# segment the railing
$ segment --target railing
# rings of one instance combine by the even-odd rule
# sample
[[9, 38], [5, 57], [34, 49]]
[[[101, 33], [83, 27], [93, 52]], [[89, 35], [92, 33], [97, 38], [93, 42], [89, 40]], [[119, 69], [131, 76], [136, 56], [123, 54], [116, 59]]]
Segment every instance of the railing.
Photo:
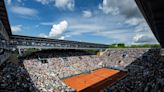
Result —
[[27, 48], [59, 48], [63, 49], [61, 48], [66, 49], [104, 49], [109, 47], [107, 45], [99, 44], [92, 43], [82, 42], [73, 41], [61, 40], [54, 39], [42, 38], [35, 37], [19, 36], [12, 36], [11, 39], [10, 44], [16, 47], [19, 47], [17, 46], [24, 48], [22, 47]]
[[88, 49], [86, 48], [91, 49], [89, 48], [96, 49], [101, 49], [105, 48], [104, 49], [108, 47], [103, 46], [105, 47], [100, 46], [96, 46], [95, 44], [95, 46], [89, 45], [73, 44], [68, 44], [70, 43], [65, 44], [61, 43], [62, 44], [58, 43], [51, 43], [51, 44], [47, 42], [48, 43], [41, 43], [37, 42], [37, 43], [33, 41], [33, 42], [17, 41], [19, 42], [12, 42], [11, 44], [16, 47], [20, 47], [24, 48], [22, 47], [27, 48], [56, 48], [71, 49]]

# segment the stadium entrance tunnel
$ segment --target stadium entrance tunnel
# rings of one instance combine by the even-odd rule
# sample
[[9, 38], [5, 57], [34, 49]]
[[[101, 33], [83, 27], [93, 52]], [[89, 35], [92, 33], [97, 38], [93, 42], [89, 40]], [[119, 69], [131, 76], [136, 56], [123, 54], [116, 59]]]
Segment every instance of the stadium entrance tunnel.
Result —
[[100, 49], [99, 51], [98, 49], [97, 56], [99, 57], [103, 56], [103, 54], [108, 50], [106, 49]]

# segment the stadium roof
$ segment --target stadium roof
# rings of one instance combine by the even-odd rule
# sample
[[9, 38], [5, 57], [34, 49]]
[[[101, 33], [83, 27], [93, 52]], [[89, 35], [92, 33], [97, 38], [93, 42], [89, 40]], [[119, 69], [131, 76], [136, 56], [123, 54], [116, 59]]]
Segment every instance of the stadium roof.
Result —
[[82, 44], [95, 45], [107, 46], [108, 48], [108, 45], [102, 44], [93, 43], [87, 42], [81, 42], [75, 41], [65, 40], [53, 39], [47, 38], [35, 37], [27, 36], [17, 35], [13, 35], [9, 37], [11, 37], [11, 39], [18, 39], [31, 40], [32, 41], [33, 40], [37, 40], [49, 42], [54, 42], [67, 43], [72, 43], [79, 44], [77, 43]]
[[161, 45], [163, 48], [164, 46], [164, 35], [163, 37], [164, 31], [163, 32], [164, 28], [164, 1], [162, 0], [136, 0], [136, 2], [141, 11], [150, 27], [155, 36]]

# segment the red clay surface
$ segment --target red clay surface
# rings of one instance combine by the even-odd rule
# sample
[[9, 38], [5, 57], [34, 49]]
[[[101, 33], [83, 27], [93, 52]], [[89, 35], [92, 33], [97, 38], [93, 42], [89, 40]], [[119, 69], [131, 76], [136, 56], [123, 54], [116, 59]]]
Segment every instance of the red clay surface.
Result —
[[96, 92], [102, 89], [102, 88], [110, 86], [118, 80], [124, 77], [127, 73], [128, 72], [121, 72], [117, 70], [114, 70], [106, 68], [103, 68], [96, 70], [89, 73], [83, 74], [77, 75], [79, 76], [75, 76], [68, 78], [67, 78], [63, 80], [66, 84], [75, 89], [76, 89], [77, 92]]

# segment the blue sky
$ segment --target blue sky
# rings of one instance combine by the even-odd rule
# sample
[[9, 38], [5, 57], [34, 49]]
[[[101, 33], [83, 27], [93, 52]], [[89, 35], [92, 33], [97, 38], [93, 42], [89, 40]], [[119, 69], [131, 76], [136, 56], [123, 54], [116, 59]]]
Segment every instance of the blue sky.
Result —
[[6, 0], [6, 4], [8, 12], [10, 22], [13, 34], [31, 36], [44, 37], [49, 38], [81, 41], [99, 43], [107, 44], [116, 43], [136, 44], [151, 43], [157, 43], [155, 38], [140, 12], [139, 12], [138, 8], [133, 0]]

